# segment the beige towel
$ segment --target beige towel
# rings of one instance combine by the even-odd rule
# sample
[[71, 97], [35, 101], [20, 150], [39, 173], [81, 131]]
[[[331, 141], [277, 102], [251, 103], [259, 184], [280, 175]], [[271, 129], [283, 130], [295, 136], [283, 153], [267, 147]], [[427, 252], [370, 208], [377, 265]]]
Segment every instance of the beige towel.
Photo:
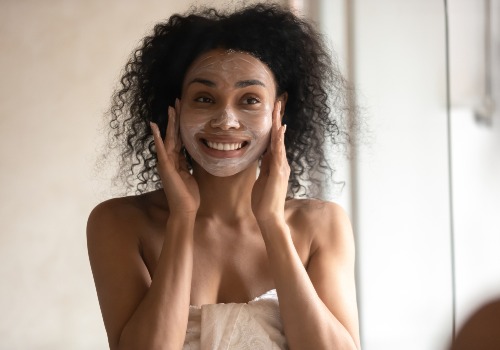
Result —
[[200, 307], [190, 306], [188, 326], [183, 350], [241, 350], [246, 349], [250, 350], [287, 349], [286, 340], [283, 333], [276, 290], [272, 290], [247, 303], [214, 304], [204, 305]]

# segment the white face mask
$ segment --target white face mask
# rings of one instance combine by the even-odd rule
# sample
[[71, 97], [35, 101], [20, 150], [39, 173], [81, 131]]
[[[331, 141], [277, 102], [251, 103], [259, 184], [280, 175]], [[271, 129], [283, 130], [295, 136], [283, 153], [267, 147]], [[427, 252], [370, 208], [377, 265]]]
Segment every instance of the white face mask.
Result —
[[256, 58], [246, 53], [223, 50], [212, 50], [200, 56], [187, 71], [183, 86], [180, 116], [180, 133], [184, 145], [194, 161], [214, 176], [230, 176], [240, 172], [258, 160], [269, 144], [273, 109], [276, 96], [276, 84], [272, 73], [266, 65]]

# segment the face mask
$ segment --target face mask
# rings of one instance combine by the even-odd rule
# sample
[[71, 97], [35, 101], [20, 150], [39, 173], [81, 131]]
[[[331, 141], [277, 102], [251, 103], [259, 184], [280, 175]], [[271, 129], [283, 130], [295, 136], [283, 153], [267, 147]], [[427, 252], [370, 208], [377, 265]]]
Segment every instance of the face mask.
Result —
[[193, 160], [213, 176], [230, 176], [242, 171], [258, 160], [269, 144], [273, 110], [276, 92], [274, 77], [268, 67], [256, 58], [246, 53], [220, 50], [213, 50], [199, 57], [186, 72], [183, 88], [180, 116], [180, 132], [183, 143]]

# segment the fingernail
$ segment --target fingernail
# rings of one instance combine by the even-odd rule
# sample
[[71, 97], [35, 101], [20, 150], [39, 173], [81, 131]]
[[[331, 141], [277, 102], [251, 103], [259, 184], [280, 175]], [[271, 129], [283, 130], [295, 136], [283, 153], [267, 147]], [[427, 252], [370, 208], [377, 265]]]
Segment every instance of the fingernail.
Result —
[[149, 122], [151, 130], [153, 134], [157, 133], [157, 125], [153, 122], [151, 121]]
[[286, 124], [282, 125], [284, 126], [283, 134], [286, 132], [287, 126]]

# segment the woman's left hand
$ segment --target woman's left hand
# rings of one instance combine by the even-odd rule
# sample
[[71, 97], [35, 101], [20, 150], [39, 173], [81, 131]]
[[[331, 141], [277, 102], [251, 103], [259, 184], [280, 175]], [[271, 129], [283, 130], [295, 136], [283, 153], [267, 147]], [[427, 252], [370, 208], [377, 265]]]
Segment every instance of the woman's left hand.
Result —
[[290, 168], [287, 161], [286, 152], [284, 141], [284, 136], [286, 129], [286, 125], [281, 126], [281, 111], [282, 101], [276, 101], [273, 112], [270, 144], [265, 153], [261, 162], [260, 174], [254, 185], [252, 193], [252, 209], [259, 225], [284, 221], [284, 209], [288, 186], [288, 182], [290, 173]]

